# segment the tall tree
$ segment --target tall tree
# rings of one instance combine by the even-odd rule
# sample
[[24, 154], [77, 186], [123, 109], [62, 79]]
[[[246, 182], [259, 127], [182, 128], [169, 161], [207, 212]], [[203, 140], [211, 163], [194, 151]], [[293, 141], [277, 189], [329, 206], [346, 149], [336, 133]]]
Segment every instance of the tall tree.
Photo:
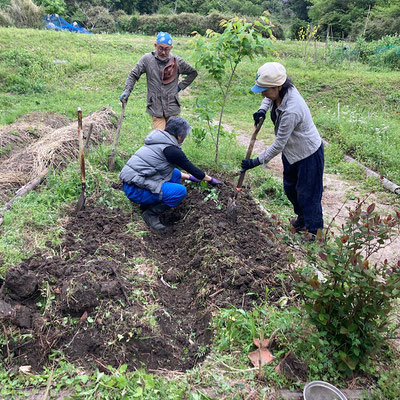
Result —
[[350, 1], [346, 0], [310, 0], [312, 5], [309, 9], [309, 15], [312, 21], [325, 27], [329, 25], [332, 26], [333, 31], [342, 33], [345, 37], [350, 33], [352, 25], [364, 20], [368, 12], [375, 4], [376, 0], [354, 0]]
[[311, 5], [312, 4], [310, 1], [304, 0], [288, 0], [288, 4], [289, 8], [293, 11], [297, 18], [307, 21], [309, 20], [308, 9]]

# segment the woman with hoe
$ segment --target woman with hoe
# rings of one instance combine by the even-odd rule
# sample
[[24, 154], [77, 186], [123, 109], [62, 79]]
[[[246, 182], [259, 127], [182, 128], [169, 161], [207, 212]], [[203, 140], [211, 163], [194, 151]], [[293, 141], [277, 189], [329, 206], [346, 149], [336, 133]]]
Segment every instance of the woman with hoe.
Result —
[[309, 231], [309, 240], [314, 240], [318, 230], [323, 228], [323, 219], [321, 202], [323, 186], [324, 152], [322, 140], [314, 123], [308, 107], [303, 98], [287, 76], [284, 66], [276, 62], [268, 62], [258, 69], [255, 85], [251, 88], [253, 92], [260, 93], [264, 98], [258, 111], [252, 115], [256, 125], [261, 117], [265, 118], [266, 111], [270, 110], [271, 119], [274, 125], [275, 139], [272, 145], [254, 159], [242, 160], [242, 169], [247, 170], [263, 164], [264, 168], [272, 158], [282, 152], [283, 172], [283, 184], [286, 195], [292, 204], [297, 218], [290, 221], [296, 232]]

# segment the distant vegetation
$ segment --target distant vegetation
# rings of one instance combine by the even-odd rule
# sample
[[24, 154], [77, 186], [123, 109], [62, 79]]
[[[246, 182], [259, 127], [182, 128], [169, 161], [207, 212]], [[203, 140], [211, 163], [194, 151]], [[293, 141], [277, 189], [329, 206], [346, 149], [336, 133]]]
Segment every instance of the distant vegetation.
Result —
[[75, 21], [96, 33], [131, 32], [149, 34], [162, 30], [167, 30], [174, 34], [189, 35], [194, 30], [204, 33], [207, 28], [215, 29], [220, 19], [230, 17], [234, 14], [251, 18], [259, 17], [266, 10], [271, 13], [271, 21], [275, 24], [274, 35], [280, 39], [289, 38], [298, 39], [301, 32], [315, 30], [317, 38], [324, 39], [327, 35], [336, 40], [344, 39], [354, 41], [360, 37], [369, 40], [376, 40], [386, 35], [398, 35], [400, 27], [400, 0], [356, 0], [352, 1], [330, 0], [217, 0], [168, 0], [161, 2], [154, 0], [35, 0], [0, 0], [0, 26], [33, 27], [40, 25], [42, 16], [46, 13], [58, 13], [70, 22]]

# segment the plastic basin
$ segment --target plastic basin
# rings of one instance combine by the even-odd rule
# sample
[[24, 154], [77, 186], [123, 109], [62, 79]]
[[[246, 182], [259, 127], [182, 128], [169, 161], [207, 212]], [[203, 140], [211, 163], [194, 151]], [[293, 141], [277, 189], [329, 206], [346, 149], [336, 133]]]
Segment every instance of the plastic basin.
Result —
[[322, 381], [312, 381], [305, 385], [303, 392], [303, 396], [305, 400], [348, 400], [346, 396], [338, 389], [334, 386], [326, 382]]

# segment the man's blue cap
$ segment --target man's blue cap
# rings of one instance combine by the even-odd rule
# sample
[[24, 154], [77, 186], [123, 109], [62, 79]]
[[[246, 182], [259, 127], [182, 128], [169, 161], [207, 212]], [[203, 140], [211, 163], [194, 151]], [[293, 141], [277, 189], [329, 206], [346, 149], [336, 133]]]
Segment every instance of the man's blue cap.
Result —
[[172, 38], [170, 34], [166, 32], [159, 32], [156, 39], [156, 43], [159, 44], [159, 43], [162, 44], [172, 45]]

